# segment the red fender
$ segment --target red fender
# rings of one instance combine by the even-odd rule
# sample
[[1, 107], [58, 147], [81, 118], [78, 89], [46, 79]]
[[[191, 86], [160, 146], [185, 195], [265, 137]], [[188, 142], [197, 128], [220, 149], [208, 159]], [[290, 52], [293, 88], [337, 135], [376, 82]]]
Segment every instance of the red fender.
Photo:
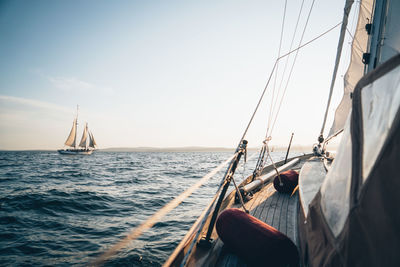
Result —
[[291, 194], [298, 184], [298, 178], [299, 176], [297, 172], [293, 170], [290, 170], [280, 173], [281, 182], [278, 176], [275, 177], [273, 183], [276, 190], [281, 193], [287, 193]]
[[227, 209], [219, 215], [216, 224], [216, 229], [219, 236], [227, 248], [236, 254], [252, 266], [299, 266], [299, 257], [297, 248], [291, 240], [285, 235], [273, 227], [242, 211], [238, 209]]

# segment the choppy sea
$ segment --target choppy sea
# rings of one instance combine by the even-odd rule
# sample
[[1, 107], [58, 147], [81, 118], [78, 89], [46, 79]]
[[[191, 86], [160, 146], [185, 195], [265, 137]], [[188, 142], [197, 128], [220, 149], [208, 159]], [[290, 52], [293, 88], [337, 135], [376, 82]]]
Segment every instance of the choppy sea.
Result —
[[[200, 152], [105, 152], [97, 151], [89, 156], [74, 156], [60, 155], [56, 152], [0, 152], [0, 266], [85, 266], [112, 245], [166, 204], [233, 154], [232, 153]], [[225, 171], [223, 168], [219, 173], [158, 223], [104, 265], [108, 266], [161, 266], [172, 252], [214, 195]], [[235, 179], [239, 182], [252, 172], [255, 165], [256, 156], [236, 171]], [[283, 158], [283, 153], [276, 153], [272, 156], [277, 160]]]

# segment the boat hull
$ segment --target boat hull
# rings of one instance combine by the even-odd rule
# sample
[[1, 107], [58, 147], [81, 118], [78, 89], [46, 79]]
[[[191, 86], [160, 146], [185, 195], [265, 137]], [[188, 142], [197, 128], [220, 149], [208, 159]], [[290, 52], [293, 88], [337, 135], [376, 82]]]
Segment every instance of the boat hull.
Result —
[[61, 154], [66, 155], [88, 155], [92, 154], [94, 150], [89, 150], [73, 149], [67, 149], [69, 150], [62, 149], [58, 149], [60, 150], [56, 150]]

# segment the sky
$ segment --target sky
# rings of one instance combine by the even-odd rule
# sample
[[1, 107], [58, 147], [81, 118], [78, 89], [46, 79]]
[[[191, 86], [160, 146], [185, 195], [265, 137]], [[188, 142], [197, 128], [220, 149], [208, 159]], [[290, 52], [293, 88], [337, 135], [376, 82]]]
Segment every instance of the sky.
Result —
[[[208, 1], [49, 1], [8, 1], [0, 0], [0, 149], [13, 150], [62, 148], [70, 130], [79, 104], [79, 136], [86, 121], [100, 148], [119, 147], [181, 147], [186, 146], [235, 147], [240, 139], [252, 114], [278, 55], [285, 1], [254, 1], [232, 0]], [[271, 145], [286, 145], [294, 131], [294, 144], [308, 145], [316, 142], [322, 124], [336, 52], [339, 27], [300, 50], [272, 134]], [[316, 0], [303, 39], [304, 43], [342, 21], [344, 1]], [[271, 104], [272, 86], [266, 92], [267, 99], [263, 102], [246, 137], [251, 147], [260, 146], [265, 136]], [[302, 0], [288, 0], [282, 40], [281, 54], [289, 50], [300, 6]], [[350, 55], [350, 42], [347, 38], [344, 49], [344, 61], [339, 70], [332, 111], [340, 99], [343, 86], [342, 78], [346, 69], [346, 60]], [[298, 46], [312, 0], [306, 0], [293, 47]], [[278, 66], [277, 77], [273, 76], [271, 84], [283, 92], [287, 80], [281, 81], [284, 65], [284, 60]], [[354, 27], [355, 18], [350, 16], [349, 27]]]

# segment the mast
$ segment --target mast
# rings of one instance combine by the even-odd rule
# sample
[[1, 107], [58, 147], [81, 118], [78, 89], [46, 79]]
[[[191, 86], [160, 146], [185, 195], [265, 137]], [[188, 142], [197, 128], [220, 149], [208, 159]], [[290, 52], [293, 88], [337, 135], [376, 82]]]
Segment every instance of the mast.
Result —
[[[326, 139], [326, 141], [335, 136], [342, 131], [346, 120], [351, 108], [351, 96], [356, 84], [364, 74], [364, 54], [367, 50], [369, 34], [365, 27], [370, 23], [370, 19], [372, 12], [373, 0], [361, 0], [359, 4], [359, 15], [355, 32], [353, 37], [350, 33], [352, 39], [350, 63], [344, 76], [344, 90], [342, 99], [340, 103], [336, 108], [334, 120]], [[336, 77], [336, 72], [335, 72], [332, 79], [331, 85], [331, 89], [323, 123], [320, 135], [321, 137], [323, 135], [330, 103], [330, 99]], [[344, 24], [346, 18], [346, 25], [348, 18], [347, 8], [351, 1], [347, 1], [346, 4], [342, 27]], [[337, 69], [341, 48], [338, 47], [338, 52], [335, 64], [335, 71]], [[344, 35], [344, 30], [340, 33]], [[342, 46], [343, 42], [338, 44]], [[339, 42], [343, 41], [341, 38]], [[350, 12], [349, 8], [348, 12]]]
[[[76, 127], [77, 129], [78, 122], [78, 116], [79, 110], [79, 106], [77, 103], [77, 107], [76, 122]], [[76, 143], [77, 135], [77, 130], [75, 132], [75, 139], [74, 148], [77, 149]]]
[[337, 50], [336, 58], [331, 82], [329, 95], [327, 103], [326, 109], [322, 126], [318, 140], [321, 144], [324, 140], [323, 135], [327, 118], [329, 108], [333, 91], [340, 60], [346, 31], [348, 22], [348, 19], [354, 0], [347, 0], [345, 4], [343, 17], [340, 35]]
[[76, 116], [73, 122], [73, 125], [70, 132], [68, 137], [66, 141], [65, 140], [65, 145], [70, 147], [74, 147], [76, 149], [77, 130], [77, 126], [78, 122], [77, 123], [78, 117], [78, 111], [79, 107], [77, 104], [77, 111]]

